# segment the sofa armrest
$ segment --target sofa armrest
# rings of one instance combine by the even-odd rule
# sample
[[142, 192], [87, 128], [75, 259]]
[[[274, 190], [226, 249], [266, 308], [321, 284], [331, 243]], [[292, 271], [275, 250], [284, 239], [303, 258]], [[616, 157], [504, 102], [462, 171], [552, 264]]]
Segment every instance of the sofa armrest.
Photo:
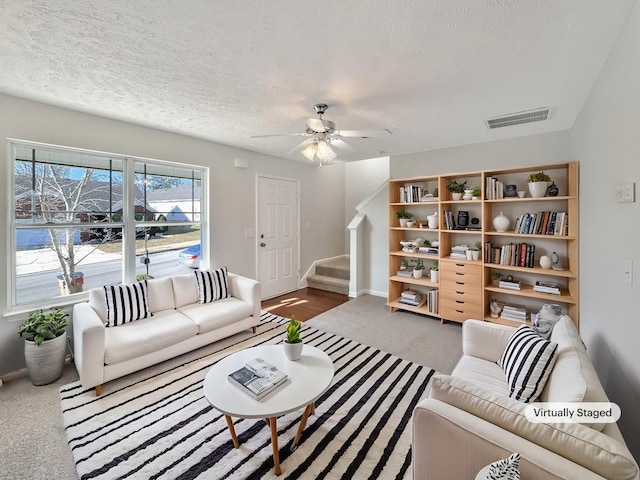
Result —
[[[636, 463], [627, 446], [601, 432], [577, 423], [533, 423], [526, 417], [525, 410], [527, 405], [500, 394], [458, 378], [445, 375], [433, 375], [431, 382], [430, 397], [438, 400], [513, 434], [606, 478], [615, 478], [621, 480], [637, 480], [640, 476], [640, 472]], [[584, 478], [573, 475], [568, 478]], [[518, 451], [521, 455], [526, 452]]]
[[412, 426], [413, 430], [412, 452], [413, 460], [413, 479], [474, 479], [479, 471], [488, 464], [503, 459], [516, 452], [521, 455], [519, 469], [522, 479], [551, 480], [570, 479], [593, 480], [601, 480], [605, 478], [562, 456], [472, 414], [440, 400], [428, 398], [421, 401], [414, 410]]
[[261, 309], [261, 298], [260, 283], [256, 280], [243, 276], [229, 272], [228, 275], [228, 280], [230, 292], [233, 297], [241, 300], [253, 306], [253, 314], [256, 324], [259, 322]]
[[462, 325], [462, 344], [463, 354], [486, 360], [492, 362], [496, 362], [502, 355], [509, 339], [515, 330], [515, 327], [476, 320], [466, 320]]
[[80, 379], [81, 384], [85, 387], [92, 388], [101, 385], [103, 381], [105, 346], [105, 326], [99, 316], [87, 302], [83, 302], [74, 305], [72, 316], [74, 345], [74, 360]]

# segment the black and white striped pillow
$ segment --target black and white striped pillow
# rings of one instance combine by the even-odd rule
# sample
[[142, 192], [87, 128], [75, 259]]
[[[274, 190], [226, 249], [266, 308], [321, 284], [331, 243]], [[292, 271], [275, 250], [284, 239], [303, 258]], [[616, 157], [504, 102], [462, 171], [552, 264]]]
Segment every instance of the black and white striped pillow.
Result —
[[127, 285], [111, 285], [103, 287], [105, 291], [107, 310], [107, 327], [120, 325], [144, 318], [153, 316], [149, 309], [147, 294], [147, 280]]
[[501, 358], [498, 360], [498, 364], [506, 373], [509, 397], [524, 403], [529, 403], [535, 401], [543, 390], [557, 357], [558, 344], [544, 339], [537, 334], [534, 329], [527, 325], [521, 325], [511, 336]]
[[193, 273], [195, 273], [198, 286], [199, 297], [197, 301], [201, 304], [208, 303], [221, 299], [228, 298], [230, 295], [228, 285], [227, 268], [224, 267], [216, 269], [203, 271], [197, 270]]

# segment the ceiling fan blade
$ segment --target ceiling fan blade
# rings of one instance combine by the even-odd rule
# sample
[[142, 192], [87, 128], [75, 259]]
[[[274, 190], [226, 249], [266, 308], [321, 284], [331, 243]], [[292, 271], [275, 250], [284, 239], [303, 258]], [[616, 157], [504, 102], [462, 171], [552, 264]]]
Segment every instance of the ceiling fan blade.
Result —
[[288, 155], [290, 155], [295, 152], [295, 151], [308, 144], [313, 142], [315, 140], [313, 139], [307, 139], [302, 142], [295, 147], [289, 152], [288, 151]]
[[355, 150], [354, 148], [339, 138], [332, 138], [331, 141], [330, 145], [333, 147], [334, 146], [339, 149], [348, 152], [354, 152]]
[[354, 138], [359, 137], [359, 138], [382, 137], [393, 133], [387, 129], [381, 130], [345, 130], [333, 132], [338, 136], [345, 137], [350, 137]]
[[277, 134], [257, 135], [253, 135], [248, 138], [263, 138], [267, 137], [288, 136], [309, 136], [309, 134], [305, 132], [306, 133], [295, 133]]
[[327, 131], [327, 122], [322, 120], [323, 119], [315, 118], [307, 118], [306, 123], [309, 128], [314, 131], [317, 132], [323, 133], [323, 132]]

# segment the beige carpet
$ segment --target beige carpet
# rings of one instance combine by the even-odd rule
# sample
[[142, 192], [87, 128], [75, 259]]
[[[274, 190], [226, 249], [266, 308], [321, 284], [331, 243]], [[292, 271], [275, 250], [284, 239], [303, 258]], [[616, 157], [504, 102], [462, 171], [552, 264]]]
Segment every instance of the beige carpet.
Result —
[[[0, 426], [2, 433], [0, 444], [0, 479], [77, 479], [63, 426], [59, 390], [61, 386], [77, 380], [77, 374], [73, 365], [67, 365], [62, 378], [48, 386], [34, 387], [27, 377], [17, 378], [6, 382], [0, 389]], [[443, 373], [449, 373], [461, 354], [461, 329], [459, 324], [440, 324], [439, 320], [400, 311], [389, 314], [384, 299], [365, 295], [344, 304], [309, 321], [315, 328], [344, 336], [375, 347], [416, 363], [431, 367]], [[210, 347], [206, 347], [153, 368], [159, 371], [206, 354]], [[232, 343], [249, 334], [242, 333], [224, 341]]]

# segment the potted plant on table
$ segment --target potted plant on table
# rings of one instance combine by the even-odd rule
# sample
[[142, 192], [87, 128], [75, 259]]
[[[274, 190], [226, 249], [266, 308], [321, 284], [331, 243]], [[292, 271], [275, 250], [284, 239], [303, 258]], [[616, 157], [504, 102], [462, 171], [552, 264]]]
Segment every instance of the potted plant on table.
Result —
[[459, 183], [455, 180], [454, 180], [448, 184], [448, 188], [452, 195], [452, 200], [458, 200], [462, 199], [462, 195], [467, 188], [467, 183], [466, 181]]
[[541, 171], [542, 172], [534, 173], [530, 174], [527, 180], [530, 193], [533, 198], [537, 198], [544, 197], [546, 193], [547, 189], [548, 183], [551, 179], [548, 175]]
[[284, 341], [284, 349], [286, 357], [290, 360], [299, 360], [301, 357], [303, 347], [303, 343], [300, 338], [300, 334], [302, 323], [296, 320], [294, 316], [292, 315], [286, 329], [286, 338]]
[[62, 374], [66, 353], [66, 331], [68, 314], [59, 309], [54, 309], [47, 311], [41, 309], [31, 313], [28, 319], [21, 324], [17, 333], [25, 338], [25, 363], [33, 385], [45, 385], [56, 381]]
[[469, 250], [471, 251], [472, 260], [476, 261], [479, 260], [481, 246], [480, 242], [476, 242], [474, 245], [470, 246]]

